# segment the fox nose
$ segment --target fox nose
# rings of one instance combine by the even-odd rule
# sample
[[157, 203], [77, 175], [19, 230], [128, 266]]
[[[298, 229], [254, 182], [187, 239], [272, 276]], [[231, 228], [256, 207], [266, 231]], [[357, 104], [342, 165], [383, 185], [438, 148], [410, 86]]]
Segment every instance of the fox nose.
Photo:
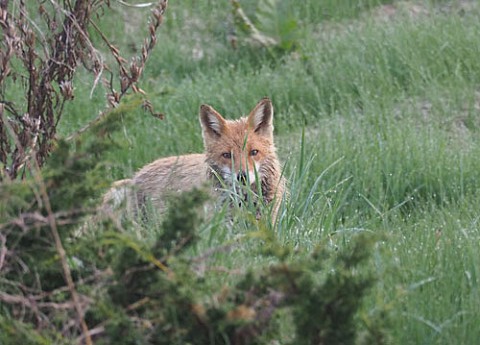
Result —
[[247, 175], [245, 171], [242, 171], [237, 174], [237, 181], [245, 185], [247, 184]]

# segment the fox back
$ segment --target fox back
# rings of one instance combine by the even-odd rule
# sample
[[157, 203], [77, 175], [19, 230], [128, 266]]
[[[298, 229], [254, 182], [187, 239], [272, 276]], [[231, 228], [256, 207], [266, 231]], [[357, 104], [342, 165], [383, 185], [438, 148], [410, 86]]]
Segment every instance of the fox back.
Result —
[[269, 98], [263, 98], [254, 108], [247, 117], [243, 117], [237, 120], [226, 120], [214, 109], [208, 105], [201, 105], [199, 115], [204, 143], [205, 153], [161, 158], [143, 167], [130, 179], [117, 181], [104, 198], [104, 205], [116, 206], [126, 198], [126, 207], [135, 213], [149, 202], [157, 210], [161, 212], [166, 208], [165, 200], [169, 194], [190, 190], [210, 183], [212, 195], [228, 193], [228, 189], [238, 193], [238, 188], [247, 186], [256, 194], [261, 195], [264, 203], [269, 204], [273, 202], [272, 217], [274, 221], [285, 190], [285, 184], [273, 139], [273, 107]]

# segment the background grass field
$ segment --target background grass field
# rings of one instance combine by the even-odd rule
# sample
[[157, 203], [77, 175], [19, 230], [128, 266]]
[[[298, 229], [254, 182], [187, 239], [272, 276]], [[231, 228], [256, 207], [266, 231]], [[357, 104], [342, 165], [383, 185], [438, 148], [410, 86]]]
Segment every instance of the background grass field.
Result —
[[[477, 344], [480, 331], [480, 228], [479, 224], [480, 158], [480, 6], [474, 1], [336, 1], [330, 0], [282, 1], [274, 16], [257, 18], [258, 24], [295, 43], [295, 49], [284, 51], [271, 50], [251, 45], [240, 35], [237, 48], [232, 48], [227, 38], [232, 29], [229, 1], [192, 1], [170, 2], [166, 20], [160, 31], [158, 47], [149, 61], [141, 85], [157, 110], [165, 114], [165, 120], [160, 121], [139, 110], [134, 126], [126, 126], [120, 138], [126, 145], [111, 154], [113, 179], [125, 177], [157, 157], [202, 151], [202, 139], [197, 116], [200, 103], [210, 104], [227, 117], [234, 118], [246, 113], [265, 95], [272, 98], [275, 108], [276, 143], [289, 181], [291, 196], [283, 209], [276, 235], [283, 245], [303, 249], [317, 246], [344, 247], [357, 232], [370, 232], [378, 236], [373, 262], [378, 281], [367, 300], [363, 314], [382, 307], [389, 312], [392, 344]], [[60, 132], [67, 135], [96, 115], [103, 106], [103, 90], [99, 87], [90, 95], [93, 80], [80, 75], [76, 83], [76, 102], [70, 104]], [[135, 40], [147, 10], [118, 8], [111, 21], [107, 17], [102, 27], [113, 35], [117, 45], [134, 50], [142, 43]], [[259, 254], [259, 240], [247, 239], [238, 243], [233, 253], [217, 253], [211, 265], [234, 271], [269, 261]], [[204, 225], [199, 251], [229, 243], [252, 229], [240, 222], [228, 229], [219, 221]], [[289, 20], [298, 24], [293, 37], [282, 36], [282, 29]], [[245, 12], [255, 19], [257, 1], [242, 1]], [[211, 284], [227, 284], [235, 275], [219, 274]]]

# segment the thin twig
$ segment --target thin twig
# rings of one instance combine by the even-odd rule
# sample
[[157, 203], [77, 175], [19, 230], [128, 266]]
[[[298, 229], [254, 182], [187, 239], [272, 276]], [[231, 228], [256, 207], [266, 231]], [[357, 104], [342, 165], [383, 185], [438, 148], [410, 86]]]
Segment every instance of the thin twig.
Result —
[[67, 256], [58, 231], [56, 219], [51, 206], [47, 191], [47, 188], [41, 175], [38, 165], [35, 163], [35, 169], [32, 169], [32, 173], [36, 182], [39, 186], [44, 205], [48, 215], [48, 220], [52, 234], [54, 238], [55, 246], [59, 256], [62, 268], [73, 302], [85, 339], [87, 345], [93, 345], [89, 332], [88, 327], [83, 317], [84, 315], [82, 305], [81, 305], [79, 296], [75, 288], [75, 286], [67, 260]]
[[[50, 224], [48, 218], [44, 216], [39, 212], [24, 212], [17, 217], [12, 219], [7, 222], [0, 225], [0, 230], [7, 229], [13, 225], [20, 227], [25, 230], [37, 228], [39, 226], [45, 226]], [[55, 217], [57, 221], [57, 225], [65, 225], [74, 224], [78, 223], [74, 220], [72, 218], [86, 214], [90, 214], [96, 210], [92, 208], [93, 209], [80, 209], [68, 211], [61, 211], [54, 213], [54, 217]]]
[[5, 259], [7, 253], [6, 240], [6, 236], [0, 233], [0, 242], [1, 246], [0, 253], [0, 271], [2, 270]]
[[[104, 326], [100, 326], [89, 330], [88, 335], [89, 336], [91, 337], [92, 336], [104, 333], [105, 332], [105, 328]], [[79, 337], [76, 342], [80, 344], [81, 343], [85, 340], [85, 335], [83, 335]]]

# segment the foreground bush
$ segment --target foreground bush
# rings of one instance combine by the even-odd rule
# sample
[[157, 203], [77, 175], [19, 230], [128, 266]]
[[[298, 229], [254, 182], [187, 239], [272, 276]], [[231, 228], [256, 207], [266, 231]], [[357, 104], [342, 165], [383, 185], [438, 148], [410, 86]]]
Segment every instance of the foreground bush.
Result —
[[[43, 169], [32, 168], [28, 179], [1, 184], [0, 214], [1, 234], [0, 278], [1, 344], [14, 344], [20, 339], [33, 344], [67, 343], [130, 344], [262, 344], [274, 339], [286, 344], [349, 344], [354, 343], [381, 344], [385, 342], [382, 319], [368, 317], [368, 327], [357, 317], [364, 298], [375, 280], [369, 267], [369, 256], [373, 241], [365, 236], [354, 237], [351, 243], [338, 251], [327, 250], [322, 244], [310, 254], [292, 251], [278, 242], [272, 229], [263, 223], [252, 222], [249, 226], [260, 246], [250, 254], [271, 257], [265, 267], [247, 268], [236, 262], [242, 272], [219, 282], [208, 269], [211, 253], [222, 248], [212, 248], [205, 253], [194, 254], [200, 240], [199, 229], [203, 221], [198, 212], [208, 197], [201, 190], [183, 194], [173, 200], [153, 243], [137, 235], [140, 225], [97, 216], [95, 204], [102, 186], [108, 187], [102, 156], [113, 144], [108, 135], [118, 129], [119, 117], [128, 122], [129, 109], [141, 105], [141, 99], [131, 98], [77, 139], [75, 148], [61, 140]], [[141, 231], [152, 232], [151, 224], [146, 224]], [[219, 226], [226, 226], [228, 222], [222, 219]]]

